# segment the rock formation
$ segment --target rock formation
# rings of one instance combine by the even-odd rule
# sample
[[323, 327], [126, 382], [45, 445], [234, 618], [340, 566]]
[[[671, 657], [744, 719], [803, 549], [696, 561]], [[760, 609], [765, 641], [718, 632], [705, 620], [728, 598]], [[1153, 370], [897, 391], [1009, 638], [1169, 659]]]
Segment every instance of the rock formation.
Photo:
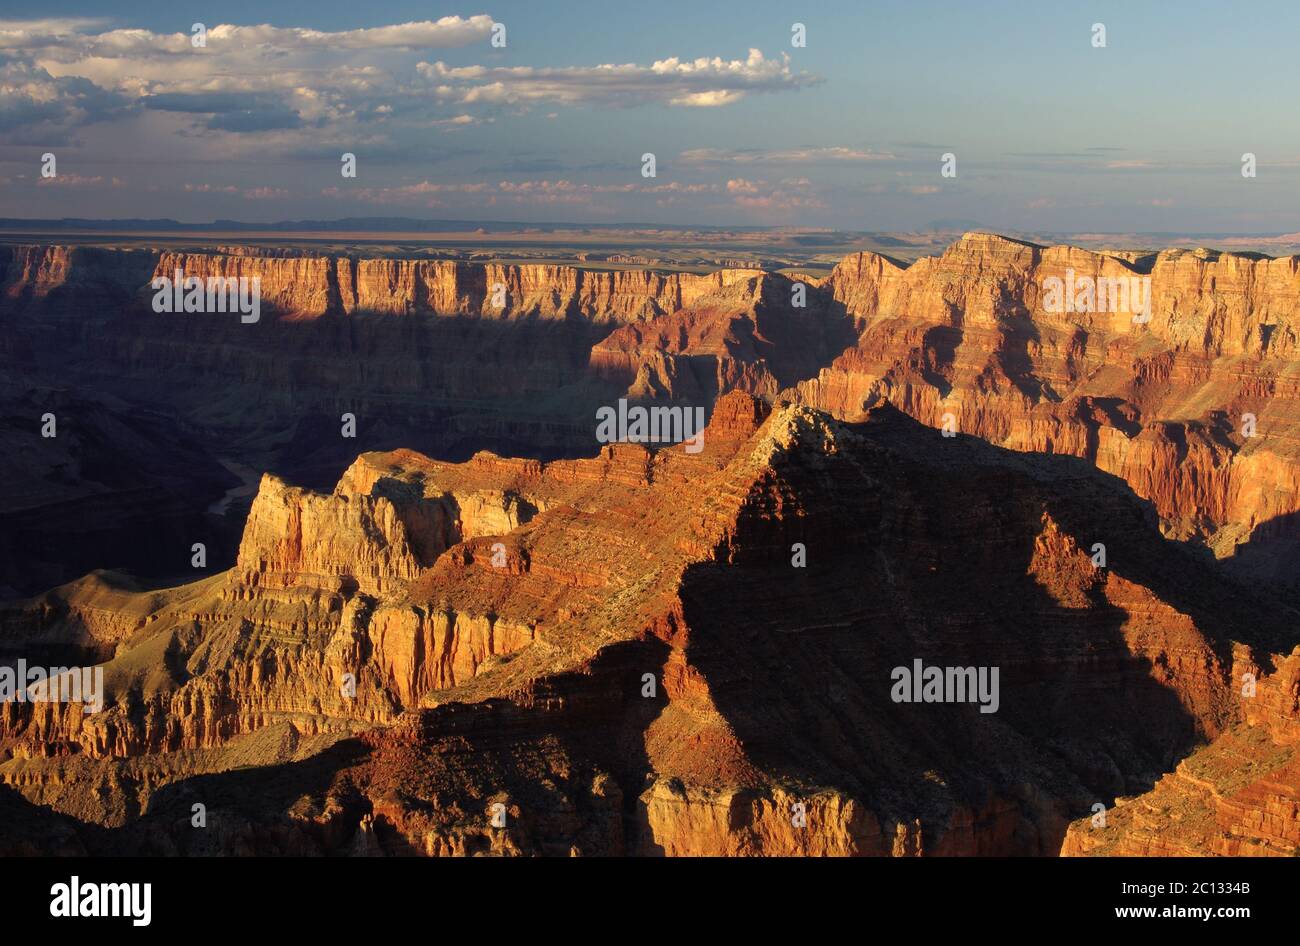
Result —
[[[0, 829], [0, 852], [205, 853], [883, 854], [1292, 853], [1299, 837], [1293, 764], [1300, 497], [1293, 375], [1300, 295], [1297, 260], [1205, 251], [1110, 254], [969, 234], [942, 254], [905, 266], [869, 252], [846, 258], [822, 281], [742, 269], [702, 276], [321, 255], [234, 248], [200, 252], [13, 247], [0, 251], [0, 352], [8, 363], [0, 437], [21, 461], [4, 471], [0, 660], [103, 666], [107, 704], [96, 714], [75, 703], [0, 703], [0, 804], [25, 828]], [[703, 452], [595, 442], [594, 410], [619, 398], [708, 408]], [[149, 280], [176, 272], [258, 278], [265, 317], [152, 312]], [[999, 669], [1000, 708], [892, 701], [890, 672], [914, 662]], [[1092, 300], [1062, 305], [1054, 285], [1088, 285]], [[231, 470], [251, 470], [248, 499], [209, 505], [240, 492]], [[191, 542], [210, 545], [211, 565], [191, 568]], [[1097, 305], [1098, 287], [1127, 290], [1122, 304]], [[194, 802], [211, 811], [210, 830], [189, 825]], [[44, 413], [58, 416], [59, 437], [38, 437]], [[344, 412], [357, 418], [358, 437], [339, 436]]]
[[[1067, 458], [1027, 457], [926, 429], [888, 406], [851, 425], [801, 406], [732, 393], [718, 403], [701, 453], [615, 444], [593, 459], [544, 463], [482, 455], [455, 465], [405, 451], [361, 456], [328, 495], [263, 478], [232, 570], [177, 588], [138, 592], [108, 574], [90, 577], [4, 611], [5, 645], [26, 654], [78, 649], [106, 656], [107, 707], [95, 715], [72, 703], [6, 703], [0, 729], [11, 756], [0, 775], [28, 801], [99, 827], [76, 835], [89, 851], [342, 852], [363, 843], [391, 853], [1055, 854], [1070, 819], [1096, 799], [1131, 793], [1243, 717], [1231, 679], [1285, 638], [1290, 612], [1256, 602], [1201, 558], [1160, 536], [1144, 507], [1117, 481]], [[901, 704], [890, 699], [891, 669], [913, 662], [1001, 668], [1000, 709], [986, 716], [975, 705]], [[246, 765], [268, 766], [287, 791], [240, 797]], [[207, 805], [215, 831], [203, 834], [181, 815], [195, 800]], [[1108, 567], [1091, 564], [1093, 541], [1108, 544]]]
[[[857, 345], [798, 387], [800, 400], [849, 419], [885, 399], [930, 425], [939, 427], [948, 413], [957, 429], [1012, 449], [1077, 455], [1124, 479], [1157, 509], [1170, 536], [1199, 539], [1222, 557], [1243, 551], [1252, 571], [1276, 568], [1295, 532], [1284, 524], [1300, 505], [1296, 479], [1296, 389], [1288, 380], [1299, 333], [1300, 261], [1205, 251], [1167, 251], [1134, 261], [1066, 247], [1044, 248], [983, 234], [969, 234], [939, 258], [925, 258], [905, 269], [870, 253], [843, 260], [827, 280], [827, 289], [862, 326]], [[1044, 284], [1068, 275], [1094, 283], [1149, 278], [1150, 321], [1135, 321], [1133, 311], [1054, 312], [1044, 310]], [[1294, 574], [1277, 574], [1290, 584]]]

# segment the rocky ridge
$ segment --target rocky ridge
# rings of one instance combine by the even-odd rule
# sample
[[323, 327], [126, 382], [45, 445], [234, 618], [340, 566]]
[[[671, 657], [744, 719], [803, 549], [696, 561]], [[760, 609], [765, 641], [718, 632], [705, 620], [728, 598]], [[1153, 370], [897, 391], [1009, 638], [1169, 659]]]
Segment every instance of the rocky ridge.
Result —
[[[69, 372], [78, 384], [181, 413], [192, 428], [231, 439], [280, 475], [321, 485], [351, 460], [319, 435], [346, 409], [365, 419], [363, 448], [407, 447], [452, 456], [467, 446], [530, 444], [544, 455], [589, 455], [594, 408], [620, 396], [707, 405], [730, 389], [788, 398], [851, 420], [885, 400], [933, 427], [944, 423], [1011, 449], [1079, 456], [1120, 477], [1156, 506], [1170, 535], [1204, 542], [1217, 556], [1288, 585], [1300, 494], [1294, 355], [1300, 331], [1300, 262], [1244, 254], [1178, 250], [1142, 255], [1032, 245], [987, 234], [968, 234], [941, 255], [905, 267], [871, 252], [846, 258], [820, 283], [744, 269], [694, 275], [591, 271], [572, 267], [329, 257], [17, 246], [0, 253], [0, 315], [11, 325], [8, 342], [36, 377]], [[178, 270], [197, 275], [254, 276], [261, 280], [267, 324], [244, 326], [225, 316], [158, 316], [147, 309], [149, 279]], [[1049, 311], [1044, 286], [1064, 279], [1149, 283], [1149, 321], [1135, 322], [1130, 311]], [[504, 305], [496, 307], [492, 286], [504, 289]], [[805, 291], [805, 306], [794, 306], [796, 285]]]
[[[0, 351], [16, 369], [6, 383], [39, 414], [54, 376], [71, 378], [80, 399], [59, 410], [81, 439], [45, 445], [9, 486], [22, 505], [0, 511], [19, 571], [34, 537], [101, 528], [146, 521], [174, 494], [177, 548], [196, 528], [183, 499], [214, 435], [233, 441], [264, 475], [226, 572], [149, 591], [121, 573], [101, 570], [0, 611], [6, 651], [105, 663], [112, 708], [93, 717], [59, 705], [3, 707], [4, 781], [23, 799], [77, 820], [57, 836], [89, 850], [364, 851], [439, 853], [1290, 853], [1295, 840], [1287, 694], [1297, 570], [1294, 372], [1298, 261], [1206, 251], [1110, 255], [970, 233], [945, 253], [904, 267], [874, 253], [850, 256], [821, 282], [743, 270], [703, 277], [428, 261], [20, 247], [0, 252]], [[545, 443], [553, 454], [591, 454], [592, 409], [615, 398], [710, 405], [713, 415], [702, 457], [617, 445], [590, 459], [507, 459], [483, 452], [457, 464], [404, 449], [367, 453], [336, 475], [368, 442], [338, 442], [334, 416], [352, 408], [385, 443], [453, 455], [452, 443]], [[1010, 694], [996, 720], [903, 718], [864, 682], [915, 656], [1001, 665]], [[148, 312], [148, 279], [181, 267], [194, 274], [258, 276], [268, 312], [259, 326]], [[1056, 311], [1043, 290], [1052, 279], [1150, 280], [1150, 320], [1128, 311]], [[190, 452], [145, 489], [116, 452], [179, 419], [185, 434], [159, 453]], [[229, 802], [217, 841], [181, 831], [183, 801], [202, 784]], [[239, 800], [246, 765], [284, 783], [284, 798], [262, 808]], [[790, 569], [793, 542], [837, 552], [818, 574]], [[93, 415], [132, 425], [125, 437], [94, 439]], [[1078, 819], [1099, 801], [1112, 807], [1106, 832]], [[494, 798], [507, 807], [511, 831], [483, 821]], [[0, 420], [6, 440], [31, 441], [18, 415]], [[787, 813], [803, 803], [816, 830], [795, 832]], [[1105, 541], [1113, 565], [1092, 567], [1093, 542]], [[959, 431], [953, 439], [920, 430], [905, 417]], [[1021, 621], [1004, 616], [1010, 602], [1031, 602]], [[1258, 696], [1240, 692], [1245, 673], [1258, 678]], [[657, 696], [640, 696], [644, 674], [655, 676]], [[989, 452], [968, 435], [1026, 456]], [[44, 565], [25, 584], [53, 584]]]
[[[29, 655], [79, 649], [106, 657], [107, 709], [90, 715], [74, 704], [6, 704], [0, 717], [3, 781], [26, 800], [78, 820], [77, 842], [94, 851], [389, 853], [1055, 854], [1070, 818], [1094, 801], [1138, 790], [1243, 717], [1231, 680], [1241, 667], [1267, 665], [1291, 615], [1229, 597], [1237, 589], [1191, 553], [1160, 537], [1144, 508], [1117, 482], [1069, 460], [1023, 456], [927, 430], [890, 407], [850, 426], [804, 407], [732, 393], [718, 403], [700, 454], [613, 444], [593, 459], [544, 463], [482, 455], [454, 465], [405, 451], [363, 455], [326, 495], [263, 478], [233, 569], [187, 585], [147, 592], [101, 573], [2, 612], [5, 645]], [[974, 705], [897, 704], [889, 699], [890, 669], [913, 661], [1001, 667], [1001, 709], [987, 716]], [[207, 805], [215, 832], [196, 833], [184, 815], [195, 800]], [[1095, 569], [1087, 551], [1103, 528], [1112, 564]], [[250, 763], [268, 788], [246, 797]], [[791, 564], [796, 542], [809, 556], [803, 568]], [[492, 825], [498, 803], [507, 827]]]

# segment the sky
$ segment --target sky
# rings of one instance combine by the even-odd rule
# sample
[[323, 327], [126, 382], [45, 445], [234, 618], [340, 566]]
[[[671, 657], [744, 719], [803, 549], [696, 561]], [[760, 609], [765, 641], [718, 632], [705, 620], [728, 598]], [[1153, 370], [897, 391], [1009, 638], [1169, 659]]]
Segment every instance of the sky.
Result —
[[[171, 218], [187, 222], [393, 216], [457, 220], [914, 230], [953, 220], [1005, 231], [1261, 233], [1300, 232], [1300, 131], [1292, 101], [1300, 71], [1300, 3], [1260, 2], [1243, 7], [1204, 2], [848, 2], [622, 0], [615, 2], [334, 2], [166, 2], [45, 0], [38, 6], [0, 5], [0, 217]], [[342, 175], [342, 154], [356, 155], [356, 177]], [[1242, 176], [1246, 153], [1255, 155], [1255, 177]], [[54, 177], [41, 176], [45, 154], [54, 154]], [[205, 46], [192, 42], [195, 23], [205, 25]], [[655, 155], [654, 177], [644, 176], [646, 153]], [[795, 24], [803, 24], [806, 44], [795, 46]]]

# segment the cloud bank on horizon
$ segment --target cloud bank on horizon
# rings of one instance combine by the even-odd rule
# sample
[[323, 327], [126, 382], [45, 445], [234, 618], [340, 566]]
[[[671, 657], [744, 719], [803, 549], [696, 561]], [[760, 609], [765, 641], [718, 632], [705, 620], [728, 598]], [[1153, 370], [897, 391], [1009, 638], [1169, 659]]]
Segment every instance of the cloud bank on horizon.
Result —
[[[152, 16], [133, 23], [75, 14], [0, 21], [0, 216], [230, 218], [254, 221], [379, 215], [494, 220], [779, 225], [865, 229], [917, 229], [937, 219], [967, 219], [1006, 230], [1293, 231], [1300, 137], [1251, 118], [1258, 106], [1214, 112], [1103, 94], [1151, 65], [1132, 53], [1135, 38], [1150, 38], [1151, 21], [1105, 2], [1087, 17], [1042, 13], [1014, 18], [1015, 3], [954, 12], [938, 24], [927, 4], [889, 5], [869, 22], [856, 19], [852, 4], [819, 6], [800, 22], [789, 9], [763, 2], [707, 13], [683, 4], [599, 14], [576, 9], [569, 24], [557, 7], [544, 15], [528, 5], [356, 25], [325, 14], [288, 25], [264, 22], [160, 23]], [[1035, 79], [1040, 59], [1067, 70], [1097, 105], [1053, 104], [1061, 79]], [[995, 49], [977, 49], [980, 27], [995, 32], [1006, 45], [1037, 34], [1041, 48], [1026, 48], [1021, 74]], [[340, 177], [344, 153], [356, 155], [356, 177]], [[58, 174], [42, 177], [42, 156], [57, 157]], [[1105, 43], [1098, 46], [1094, 21], [1108, 19]], [[1257, 155], [1254, 177], [1244, 174], [1245, 154]], [[654, 175], [647, 176], [644, 155], [655, 154]]]

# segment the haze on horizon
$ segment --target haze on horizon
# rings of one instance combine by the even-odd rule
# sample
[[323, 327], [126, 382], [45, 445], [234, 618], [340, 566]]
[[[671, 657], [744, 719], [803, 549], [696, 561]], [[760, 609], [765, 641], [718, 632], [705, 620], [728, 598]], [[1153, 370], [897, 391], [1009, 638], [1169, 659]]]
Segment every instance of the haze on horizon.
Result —
[[[155, 3], [123, 2], [108, 16], [87, 0], [51, 0], [36, 19], [0, 19], [0, 216], [276, 220], [368, 216], [508, 221], [829, 227], [860, 230], [918, 230], [937, 220], [968, 220], [1003, 231], [1282, 232], [1300, 230], [1300, 130], [1283, 120], [1300, 10], [1284, 3], [1261, 3], [1242, 16], [1202, 1], [1170, 9], [1106, 2], [1046, 8], [1027, 3], [753, 3], [727, 8], [671, 1], [613, 9], [596, 2], [567, 4], [564, 13], [512, 0], [483, 3], [223, 3], [208, 13], [206, 47], [193, 48], [190, 28], [203, 14]], [[357, 155], [356, 179], [339, 174], [343, 152]], [[1242, 177], [1242, 154], [1256, 154], [1258, 177]], [[41, 178], [41, 156], [56, 154], [57, 176]], [[957, 177], [940, 176], [944, 153], [956, 155]], [[656, 156], [656, 177], [642, 176], [642, 154]], [[492, 46], [493, 23], [505, 25], [505, 48]], [[1094, 23], [1105, 24], [1106, 47], [1093, 46]], [[806, 46], [791, 45], [796, 22], [806, 29]]]

